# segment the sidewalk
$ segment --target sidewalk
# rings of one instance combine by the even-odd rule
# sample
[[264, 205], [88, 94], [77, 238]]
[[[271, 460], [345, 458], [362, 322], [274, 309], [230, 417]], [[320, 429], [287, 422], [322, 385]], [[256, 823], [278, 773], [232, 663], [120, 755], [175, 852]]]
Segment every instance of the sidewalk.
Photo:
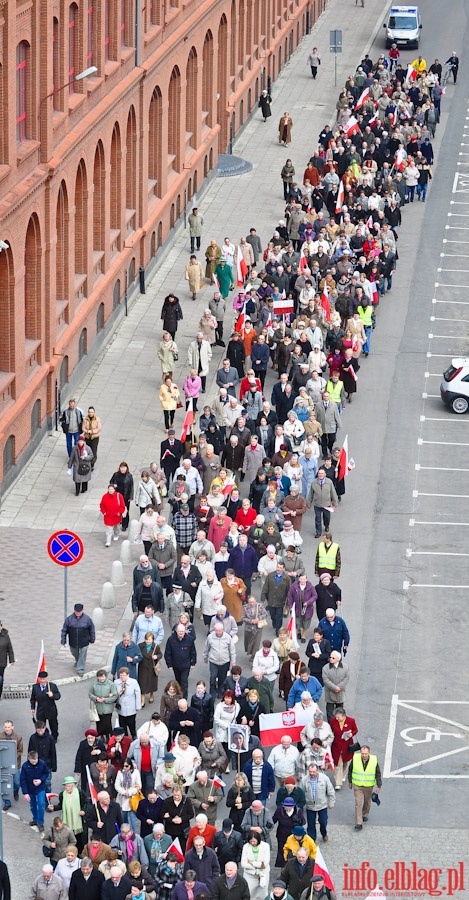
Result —
[[[85, 543], [83, 562], [69, 571], [69, 613], [79, 599], [89, 614], [99, 602], [102, 583], [109, 578], [112, 559], [119, 558], [120, 543], [106, 550], [99, 501], [120, 461], [126, 459], [135, 478], [152, 459], [158, 459], [160, 442], [163, 438], [163, 419], [157, 396], [161, 381], [156, 349], [161, 337], [160, 309], [164, 297], [171, 289], [179, 295], [185, 316], [177, 335], [179, 362], [174, 380], [181, 386], [187, 371], [186, 354], [212, 290], [207, 285], [195, 303], [191, 301], [183, 271], [189, 256], [189, 232], [182, 232], [166, 256], [145, 295], [140, 296], [75, 394], [80, 408], [93, 404], [104, 425], [97, 465], [87, 494], [76, 497], [66, 467], [65, 437], [61, 432], [45, 438], [31, 462], [4, 499], [0, 515], [2, 555], [0, 587], [5, 602], [2, 618], [19, 656], [16, 664], [5, 673], [7, 682], [25, 682], [34, 677], [40, 639], [44, 637], [48, 665], [56, 679], [73, 675], [71, 655], [60, 651], [59, 635], [63, 617], [63, 577], [61, 569], [48, 559], [46, 547], [50, 534], [62, 527], [77, 531]], [[220, 243], [227, 234], [235, 243], [255, 225], [265, 247], [283, 210], [280, 171], [287, 157], [291, 157], [299, 179], [325, 122], [333, 116], [339, 87], [355, 68], [382, 22], [382, 4], [375, 0], [368, 0], [366, 11], [347, 0], [332, 0], [309, 36], [305, 38], [273, 87], [273, 115], [266, 125], [257, 110], [237, 142], [233, 151], [253, 163], [252, 171], [242, 176], [214, 180], [199, 203], [205, 221], [200, 259], [212, 236]], [[117, 608], [105, 611], [106, 627], [89, 653], [87, 669], [105, 661], [114, 642], [114, 635], [130, 592], [130, 585], [116, 590]], [[292, 144], [287, 148], [279, 147], [277, 133], [278, 118], [288, 108], [293, 118]], [[337, 87], [334, 87], [334, 55], [329, 53], [329, 31], [341, 25], [344, 51], [337, 59]], [[323, 58], [317, 81], [313, 82], [306, 60], [313, 45], [318, 47]], [[214, 378], [222, 356], [220, 348], [214, 348], [206, 402], [215, 397]], [[28, 641], [24, 641], [23, 615], [15, 615], [13, 604], [27, 607]], [[269, 396], [275, 376], [269, 368], [265, 389]], [[183, 411], [176, 418], [176, 431], [182, 425]], [[227, 311], [225, 333], [229, 333], [231, 315]], [[142, 546], [134, 546], [136, 559]]]

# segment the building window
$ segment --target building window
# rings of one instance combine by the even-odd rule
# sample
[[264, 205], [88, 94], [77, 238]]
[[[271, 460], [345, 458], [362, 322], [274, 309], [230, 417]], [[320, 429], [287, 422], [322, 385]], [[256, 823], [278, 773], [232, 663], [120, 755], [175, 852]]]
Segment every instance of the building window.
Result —
[[59, 380], [59, 389], [62, 390], [68, 382], [69, 378], [68, 370], [69, 360], [67, 354], [63, 359], [60, 367]]
[[[53, 90], [56, 92], [60, 84], [60, 38], [59, 21], [55, 16], [53, 19]], [[54, 93], [53, 98], [53, 106], [54, 110], [60, 110], [60, 94]]]
[[129, 267], [128, 274], [129, 285], [134, 283], [133, 282], [135, 281], [136, 274], [135, 261], [135, 257], [131, 259]]
[[105, 62], [107, 62], [111, 59], [110, 46], [111, 20], [111, 0], [105, 0], [105, 37], [104, 41], [105, 45]]
[[17, 50], [16, 73], [16, 82], [17, 104], [16, 118], [17, 142], [20, 143], [27, 139], [27, 103], [28, 99], [27, 94], [27, 59], [29, 46], [25, 40], [18, 44]]
[[134, 4], [129, 0], [121, 0], [121, 21], [120, 25], [121, 29], [121, 47], [134, 47], [133, 20], [133, 8]]
[[88, 0], [87, 19], [87, 28], [88, 46], [88, 50], [86, 59], [87, 67], [91, 67], [93, 64], [93, 6], [90, 0]]
[[101, 303], [98, 308], [96, 316], [96, 331], [98, 335], [102, 329], [103, 331], [104, 325], [104, 303]]
[[78, 360], [81, 361], [83, 357], [87, 354], [87, 329], [83, 328], [80, 334], [79, 340], [78, 351]]
[[69, 8], [68, 41], [68, 53], [69, 61], [68, 80], [70, 81], [69, 90], [70, 94], [74, 93], [75, 86], [74, 79], [78, 73], [77, 69], [78, 57], [78, 7], [76, 3], [72, 3]]
[[119, 305], [120, 301], [120, 279], [117, 279], [114, 286], [113, 291], [113, 310], [117, 309]]
[[41, 403], [40, 399], [37, 399], [34, 404], [31, 413], [31, 439], [33, 439], [36, 432], [40, 429], [41, 421]]
[[4, 446], [3, 459], [3, 477], [11, 470], [15, 463], [15, 457], [16, 453], [15, 448], [15, 435], [10, 435]]

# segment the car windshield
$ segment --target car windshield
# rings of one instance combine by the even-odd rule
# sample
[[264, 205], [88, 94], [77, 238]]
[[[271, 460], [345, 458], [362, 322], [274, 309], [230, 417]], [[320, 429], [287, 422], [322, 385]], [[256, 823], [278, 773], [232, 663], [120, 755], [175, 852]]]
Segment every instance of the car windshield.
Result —
[[452, 365], [450, 365], [450, 367], [444, 372], [443, 377], [445, 381], [450, 381], [459, 370]]
[[407, 16], [391, 16], [389, 20], [389, 28], [393, 29], [402, 30], [415, 30], [417, 27], [417, 23], [416, 18]]

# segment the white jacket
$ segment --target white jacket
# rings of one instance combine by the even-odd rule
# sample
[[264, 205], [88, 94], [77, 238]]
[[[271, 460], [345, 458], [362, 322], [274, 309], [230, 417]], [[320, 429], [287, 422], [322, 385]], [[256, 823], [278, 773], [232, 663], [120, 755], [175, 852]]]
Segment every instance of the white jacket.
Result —
[[[210, 344], [207, 340], [202, 340], [200, 347], [200, 357], [201, 367], [200, 376], [207, 376], [209, 372], [209, 366], [212, 356], [212, 350]], [[197, 340], [191, 342], [188, 349], [187, 361], [188, 367], [198, 370], [199, 356], [198, 345]]]
[[262, 841], [259, 845], [259, 851], [257, 861], [254, 860], [253, 849], [249, 843], [244, 844], [241, 860], [241, 866], [244, 876], [256, 879], [261, 888], [268, 889], [270, 874], [270, 848], [266, 841]]
[[195, 609], [201, 609], [203, 615], [210, 616], [216, 615], [220, 605], [223, 601], [223, 590], [219, 581], [215, 578], [210, 586], [204, 578], [200, 583], [197, 592], [195, 602]]
[[264, 656], [262, 649], [259, 649], [254, 656], [252, 667], [253, 667], [253, 671], [257, 668], [261, 669], [266, 678], [272, 683], [275, 682], [280, 666], [279, 658], [276, 652], [270, 648], [268, 656]]
[[228, 727], [235, 724], [240, 708], [239, 704], [236, 701], [232, 708], [232, 712], [226, 712], [225, 705], [221, 700], [215, 708], [213, 721], [215, 734], [215, 740], [226, 743], [228, 742]]

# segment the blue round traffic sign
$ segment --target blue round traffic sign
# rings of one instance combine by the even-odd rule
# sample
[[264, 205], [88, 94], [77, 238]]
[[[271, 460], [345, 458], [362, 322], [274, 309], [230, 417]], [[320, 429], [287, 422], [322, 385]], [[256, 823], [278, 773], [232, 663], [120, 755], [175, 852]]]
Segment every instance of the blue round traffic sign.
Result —
[[48, 542], [47, 548], [50, 558], [57, 564], [63, 566], [71, 566], [79, 562], [83, 555], [84, 550], [83, 543], [78, 535], [70, 531], [63, 530], [52, 534]]

